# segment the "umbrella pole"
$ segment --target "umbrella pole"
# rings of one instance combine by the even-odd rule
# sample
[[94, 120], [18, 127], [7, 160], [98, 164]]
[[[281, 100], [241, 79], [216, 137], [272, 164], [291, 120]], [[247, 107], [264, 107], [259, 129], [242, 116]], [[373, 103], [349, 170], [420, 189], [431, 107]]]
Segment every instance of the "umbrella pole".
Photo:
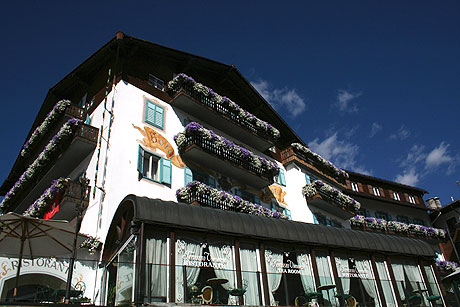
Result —
[[21, 243], [19, 259], [18, 267], [16, 277], [14, 292], [13, 297], [13, 301], [14, 303], [16, 299], [19, 282], [20, 270], [22, 263], [23, 254], [24, 240], [25, 242], [24, 238], [21, 238]]

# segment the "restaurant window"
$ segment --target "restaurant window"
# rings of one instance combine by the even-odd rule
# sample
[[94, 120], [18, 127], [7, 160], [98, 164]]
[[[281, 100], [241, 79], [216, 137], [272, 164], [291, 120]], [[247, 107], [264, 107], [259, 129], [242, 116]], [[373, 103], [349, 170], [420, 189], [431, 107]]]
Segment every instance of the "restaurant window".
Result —
[[388, 270], [385, 260], [383, 256], [376, 256], [375, 258], [375, 262], [380, 282], [383, 292], [386, 306], [391, 307], [396, 307], [397, 305], [395, 296], [391, 281]]
[[171, 161], [149, 152], [145, 150], [139, 145], [138, 156], [138, 170], [140, 178], [145, 178], [157, 182], [165, 184], [171, 184]]
[[164, 232], [155, 232], [146, 230], [145, 251], [144, 271], [141, 275], [143, 279], [143, 292], [142, 294], [144, 303], [163, 302], [167, 302], [167, 274], [168, 270], [167, 249], [167, 234]]
[[136, 239], [133, 237], [125, 243], [125, 244], [113, 259], [109, 263], [106, 268], [107, 291], [106, 289], [107, 297], [107, 305], [116, 305], [125, 304], [130, 305], [133, 300], [133, 292], [135, 248]]
[[158, 104], [148, 100], [146, 100], [145, 107], [145, 122], [151, 125], [160, 129], [164, 129], [164, 108]]
[[321, 250], [316, 250], [316, 260], [318, 272], [320, 283], [317, 287], [316, 290], [322, 294], [323, 300], [323, 305], [328, 306], [339, 306], [339, 302], [336, 298], [337, 291], [336, 290], [336, 283], [333, 277], [330, 260], [330, 257], [327, 251]]
[[300, 301], [306, 302], [306, 297], [310, 294], [316, 292], [316, 289], [313, 276], [310, 256], [309, 252], [305, 250], [276, 246], [267, 246], [265, 250], [265, 258], [269, 291], [270, 306], [295, 306]]
[[408, 305], [419, 305], [423, 303], [427, 306], [429, 306], [429, 302], [426, 300], [426, 296], [422, 294], [426, 288], [418, 265], [415, 260], [409, 259], [405, 259], [401, 258], [393, 259], [392, 257], [392, 268], [394, 273], [395, 279], [399, 293], [403, 302]]
[[[440, 296], [441, 294], [438, 284], [436, 281], [436, 280], [432, 267], [429, 265], [424, 265], [423, 268], [426, 274], [428, 286], [431, 291], [431, 294], [434, 296]], [[439, 301], [437, 302], [440, 302], [440, 298]]]
[[260, 267], [261, 269], [259, 258], [259, 251], [254, 244], [242, 242], [240, 244], [240, 258], [241, 264], [242, 286], [243, 291], [244, 289], [243, 299], [245, 305], [263, 305], [262, 300], [262, 289]]
[[337, 267], [338, 275], [341, 281], [343, 292], [338, 296], [340, 297], [343, 293], [343, 298], [348, 302], [351, 302], [359, 306], [380, 306], [375, 280], [370, 261], [365, 255], [355, 254], [352, 255], [344, 253], [337, 253], [335, 259]]
[[188, 236], [178, 236], [176, 241], [175, 252], [176, 268], [175, 272], [176, 278], [175, 283], [176, 303], [217, 304], [223, 304], [234, 305], [238, 302], [236, 296], [229, 295], [229, 291], [237, 288], [236, 280], [233, 245], [231, 242], [217, 238], [207, 238], [196, 236], [192, 237]]

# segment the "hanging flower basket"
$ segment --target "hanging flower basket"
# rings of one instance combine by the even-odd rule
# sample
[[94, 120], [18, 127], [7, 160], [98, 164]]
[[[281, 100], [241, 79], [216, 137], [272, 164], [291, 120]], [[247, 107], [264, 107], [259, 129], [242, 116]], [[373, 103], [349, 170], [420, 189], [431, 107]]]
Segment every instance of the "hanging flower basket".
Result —
[[60, 178], [53, 181], [51, 187], [48, 188], [22, 215], [27, 216], [41, 218], [45, 213], [51, 203], [56, 197], [59, 194], [63, 194], [67, 186], [70, 179], [66, 178]]
[[326, 197], [335, 202], [341, 205], [344, 209], [354, 211], [360, 209], [360, 203], [355, 200], [349, 196], [344, 194], [338, 190], [331, 186], [319, 180], [317, 180], [312, 183], [308, 184], [303, 187], [302, 192], [303, 196], [307, 199], [307, 201], [319, 196], [318, 194], [322, 197], [320, 198]]

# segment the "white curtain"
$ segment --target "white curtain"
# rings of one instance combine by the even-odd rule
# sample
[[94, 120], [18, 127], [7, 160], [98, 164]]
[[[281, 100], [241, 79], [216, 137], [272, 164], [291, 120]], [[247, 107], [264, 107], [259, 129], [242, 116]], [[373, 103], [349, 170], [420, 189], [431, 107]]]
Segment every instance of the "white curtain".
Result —
[[281, 282], [282, 273], [278, 271], [283, 262], [283, 254], [278, 252], [266, 249], [265, 253], [267, 276], [269, 289], [270, 305], [272, 306], [276, 306], [276, 302], [273, 293], [278, 289]]
[[188, 241], [180, 240], [176, 240], [176, 256], [175, 254], [176, 261], [176, 301], [181, 303], [185, 303], [184, 282], [184, 269], [186, 273], [186, 282], [185, 286], [191, 286], [196, 283], [200, 272], [200, 266], [190, 266], [195, 262], [200, 262], [199, 258], [201, 257], [202, 253], [202, 247], [200, 243], [195, 243]]
[[[145, 278], [147, 279], [149, 275], [149, 269], [151, 273], [151, 277], [150, 284], [151, 284], [150, 291], [151, 295], [154, 296], [166, 297], [167, 273], [167, 266], [166, 268], [167, 261], [166, 240], [152, 237], [147, 239], [145, 247], [146, 251], [146, 264], [145, 268], [146, 268]], [[149, 295], [148, 294], [149, 289], [147, 287], [145, 295]], [[148, 281], [144, 284], [148, 287]]]
[[386, 305], [386, 306], [391, 307], [396, 307], [396, 303], [394, 298], [390, 279], [387, 273], [386, 267], [386, 263], [382, 260], [377, 260], [376, 258], [376, 265], [378, 274], [380, 279], [384, 294]]
[[391, 265], [394, 273], [398, 289], [400, 296], [403, 301], [405, 300], [405, 286], [404, 269], [402, 264], [400, 263], [392, 263]]
[[260, 305], [259, 298], [260, 297], [258, 283], [259, 285], [258, 274], [257, 275], [258, 268], [258, 264], [257, 253], [255, 249], [249, 249], [242, 247], [240, 249], [240, 255], [241, 265], [243, 284], [247, 286], [246, 291], [244, 295], [244, 301], [245, 305]]
[[[406, 263], [404, 266], [404, 270], [414, 291], [419, 290], [426, 289], [426, 287], [423, 281], [418, 265], [415, 263]], [[428, 306], [429, 304], [425, 297], [426, 296], [421, 293], [426, 305]]]
[[[334, 280], [332, 276], [331, 275], [331, 270], [329, 261], [329, 257], [326, 252], [317, 252], [316, 257], [318, 272], [320, 280], [320, 285], [316, 286], [321, 286], [330, 284], [334, 284]], [[322, 297], [327, 298], [331, 300], [331, 304], [335, 304], [334, 295], [335, 295], [334, 290], [335, 289], [330, 289], [332, 290], [324, 291], [328, 293]]]
[[[375, 304], [375, 306], [379, 306], [379, 301], [377, 297], [375, 285], [375, 281], [373, 277], [371, 265], [369, 260], [364, 258], [358, 257], [356, 257], [355, 260], [356, 269], [357, 269], [360, 276], [360, 279], [363, 285], [365, 290], [370, 297], [374, 300]], [[361, 276], [366, 276], [366, 278], [362, 278]]]
[[[228, 279], [228, 282], [221, 285], [226, 290], [228, 290], [236, 288], [235, 271], [235, 267], [233, 259], [233, 249], [228, 245], [224, 245], [217, 243], [209, 243], [209, 248], [211, 259], [213, 263], [215, 273], [218, 278]], [[230, 305], [237, 305], [237, 300], [235, 296], [229, 296], [228, 303]]]
[[344, 291], [344, 294], [349, 294], [350, 292], [350, 280], [349, 276], [342, 276], [342, 271], [347, 271], [349, 270], [348, 257], [345, 255], [336, 255], [335, 259], [337, 267], [338, 274], [341, 279], [343, 291]]
[[311, 292], [316, 292], [315, 287], [313, 275], [311, 262], [310, 255], [307, 253], [298, 253], [297, 256], [297, 264], [301, 266], [301, 272], [300, 276], [303, 288], [306, 293]]

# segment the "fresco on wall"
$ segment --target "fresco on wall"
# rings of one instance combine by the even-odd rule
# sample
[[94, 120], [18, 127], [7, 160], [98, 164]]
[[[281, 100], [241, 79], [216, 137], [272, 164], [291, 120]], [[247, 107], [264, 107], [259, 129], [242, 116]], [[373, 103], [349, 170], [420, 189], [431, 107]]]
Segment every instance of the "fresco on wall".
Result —
[[279, 204], [285, 204], [283, 205], [288, 206], [284, 199], [286, 193], [280, 186], [273, 184], [266, 188], [262, 191], [262, 198], [261, 196], [262, 201], [266, 203], [270, 203], [273, 198], [277, 200]]
[[138, 130], [142, 134], [144, 138], [142, 140], [138, 140], [142, 145], [153, 150], [158, 149], [165, 153], [167, 159], [170, 159], [172, 164], [179, 168], [183, 169], [186, 166], [182, 160], [179, 155], [175, 155], [174, 149], [168, 140], [157, 131], [145, 125], [143, 129], [133, 124], [133, 128]]

